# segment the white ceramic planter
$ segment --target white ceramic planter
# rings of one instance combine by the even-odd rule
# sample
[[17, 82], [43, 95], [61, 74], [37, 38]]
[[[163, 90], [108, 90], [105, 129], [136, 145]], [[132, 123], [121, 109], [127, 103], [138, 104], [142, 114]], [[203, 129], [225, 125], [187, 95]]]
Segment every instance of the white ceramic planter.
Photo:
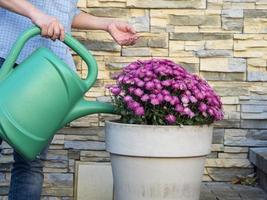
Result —
[[212, 137], [212, 126], [186, 126], [182, 127], [176, 126], [157, 126], [124, 124], [115, 122], [106, 122], [106, 150], [111, 153], [111, 160], [114, 183], [115, 200], [198, 200], [199, 198], [202, 176], [203, 176], [205, 159], [210, 152]]

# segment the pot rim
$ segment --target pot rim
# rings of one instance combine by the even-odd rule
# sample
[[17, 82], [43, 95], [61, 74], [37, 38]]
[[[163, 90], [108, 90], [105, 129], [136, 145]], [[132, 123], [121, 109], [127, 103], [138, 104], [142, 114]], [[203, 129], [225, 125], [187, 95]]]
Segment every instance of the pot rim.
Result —
[[130, 124], [118, 122], [118, 120], [107, 120], [106, 119], [105, 124], [118, 125], [133, 127], [141, 127], [139, 126], [151, 127], [166, 128], [166, 127], [169, 128], [187, 128], [194, 127], [209, 128], [209, 127], [212, 128], [213, 126], [213, 122], [212, 124], [196, 125], [155, 125], [139, 124]]

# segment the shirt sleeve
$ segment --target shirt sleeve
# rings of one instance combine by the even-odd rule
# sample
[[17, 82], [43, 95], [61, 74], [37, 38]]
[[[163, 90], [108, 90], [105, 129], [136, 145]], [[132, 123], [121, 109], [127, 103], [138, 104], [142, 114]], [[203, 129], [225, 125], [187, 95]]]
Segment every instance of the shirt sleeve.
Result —
[[81, 11], [78, 7], [74, 7], [71, 14], [72, 16], [71, 15], [72, 19], [77, 15], [80, 13], [81, 13]]
[[75, 6], [74, 10], [73, 14], [74, 12], [73, 16], [75, 16], [81, 12], [81, 11], [77, 6], [76, 8]]

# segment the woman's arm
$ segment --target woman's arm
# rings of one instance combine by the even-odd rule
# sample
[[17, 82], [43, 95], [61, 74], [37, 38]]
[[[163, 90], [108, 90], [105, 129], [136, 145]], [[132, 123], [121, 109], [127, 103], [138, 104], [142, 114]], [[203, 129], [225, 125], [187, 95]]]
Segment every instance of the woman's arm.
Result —
[[95, 16], [82, 12], [79, 13], [79, 14], [74, 17], [72, 24], [72, 28], [80, 29], [101, 30], [107, 31], [108, 30], [108, 26], [113, 20], [106, 18], [95, 17]]
[[109, 32], [110, 34], [117, 43], [121, 45], [133, 45], [136, 41], [138, 38], [135, 31], [133, 27], [127, 23], [110, 19], [109, 18], [99, 17], [94, 16], [83, 12], [81, 12], [75, 16], [72, 23], [72, 28], [81, 29], [99, 30], [103, 30]]
[[47, 15], [39, 10], [26, 0], [0, 0], [0, 7], [2, 7], [8, 10], [16, 13], [31, 19], [32, 22], [41, 28], [42, 32], [42, 36], [51, 38], [51, 39], [55, 40], [57, 39], [64, 40], [64, 28], [63, 26], [55, 17]]

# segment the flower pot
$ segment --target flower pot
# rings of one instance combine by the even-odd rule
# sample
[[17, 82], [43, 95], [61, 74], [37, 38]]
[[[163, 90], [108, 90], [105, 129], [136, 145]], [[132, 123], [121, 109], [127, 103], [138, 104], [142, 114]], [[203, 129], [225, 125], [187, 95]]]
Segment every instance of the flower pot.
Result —
[[115, 200], [198, 200], [199, 198], [201, 184], [204, 168], [205, 158], [210, 152], [212, 137], [212, 126], [162, 126], [140, 125], [125, 124], [107, 121], [105, 126], [106, 136], [106, 150], [111, 153], [111, 160], [114, 183]]

